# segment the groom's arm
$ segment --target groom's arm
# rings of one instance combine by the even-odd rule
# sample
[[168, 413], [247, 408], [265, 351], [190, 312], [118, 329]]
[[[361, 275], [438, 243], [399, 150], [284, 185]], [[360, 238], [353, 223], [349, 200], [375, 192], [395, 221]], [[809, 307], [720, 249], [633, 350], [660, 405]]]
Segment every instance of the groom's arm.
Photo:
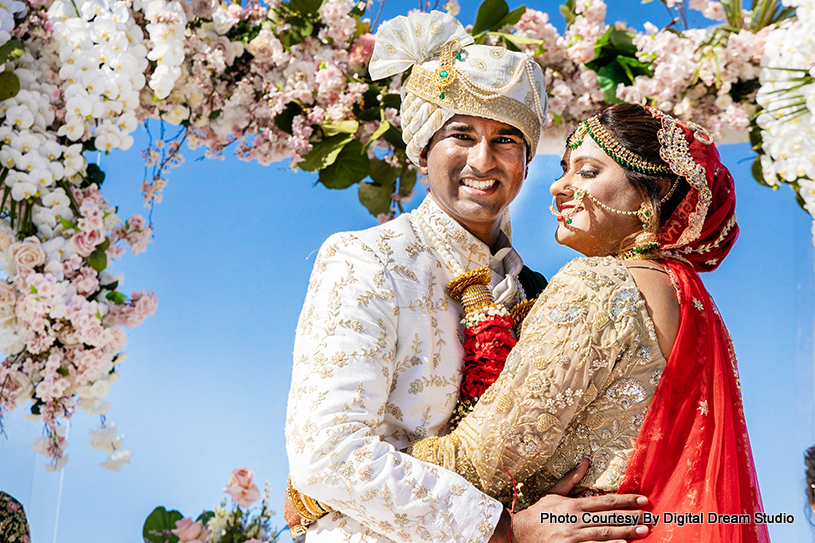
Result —
[[[358, 521], [364, 529], [401, 541], [422, 541], [444, 534], [451, 541], [488, 541], [501, 515], [502, 505], [479, 491], [459, 475], [408, 456], [381, 439], [375, 431], [383, 422], [394, 375], [398, 311], [390, 275], [375, 251], [350, 234], [332, 236], [318, 255], [298, 327], [294, 353], [294, 366], [286, 427], [287, 448], [293, 485], [297, 490]], [[423, 402], [422, 396], [417, 394], [414, 401]]]

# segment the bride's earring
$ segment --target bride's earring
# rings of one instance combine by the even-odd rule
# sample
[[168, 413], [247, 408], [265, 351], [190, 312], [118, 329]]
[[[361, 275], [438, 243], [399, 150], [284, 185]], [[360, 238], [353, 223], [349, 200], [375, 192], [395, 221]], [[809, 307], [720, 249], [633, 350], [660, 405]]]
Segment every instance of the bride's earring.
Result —
[[651, 227], [655, 218], [655, 214], [651, 205], [644, 201], [637, 212], [637, 216], [643, 224], [643, 231], [635, 237], [635, 246], [630, 250], [636, 255], [644, 255], [660, 247], [658, 240]]

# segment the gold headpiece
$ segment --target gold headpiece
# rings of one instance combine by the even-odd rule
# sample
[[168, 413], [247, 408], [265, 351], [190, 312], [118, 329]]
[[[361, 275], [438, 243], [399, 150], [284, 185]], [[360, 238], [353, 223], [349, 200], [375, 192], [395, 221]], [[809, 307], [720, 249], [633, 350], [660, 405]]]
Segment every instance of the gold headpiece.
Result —
[[599, 115], [595, 115], [580, 123], [567, 139], [567, 145], [571, 150], [579, 147], [587, 133], [591, 136], [600, 147], [613, 159], [620, 164], [634, 170], [649, 174], [664, 173], [671, 173], [671, 169], [667, 165], [663, 165], [646, 160], [625, 148], [618, 140], [613, 137], [599, 121]]

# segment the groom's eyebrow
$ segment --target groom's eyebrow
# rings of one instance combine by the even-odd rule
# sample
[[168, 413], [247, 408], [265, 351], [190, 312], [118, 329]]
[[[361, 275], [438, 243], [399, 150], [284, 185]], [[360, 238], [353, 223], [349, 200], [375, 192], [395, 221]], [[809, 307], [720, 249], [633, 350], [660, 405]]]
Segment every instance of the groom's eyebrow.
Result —
[[450, 132], [457, 131], [455, 132], [473, 133], [475, 132], [475, 128], [469, 124], [460, 122], [455, 122], [457, 123], [452, 123], [445, 126], [441, 129], [445, 132]]
[[508, 127], [503, 127], [498, 130], [498, 135], [510, 136], [523, 137], [523, 133], [518, 129], [509, 125]]

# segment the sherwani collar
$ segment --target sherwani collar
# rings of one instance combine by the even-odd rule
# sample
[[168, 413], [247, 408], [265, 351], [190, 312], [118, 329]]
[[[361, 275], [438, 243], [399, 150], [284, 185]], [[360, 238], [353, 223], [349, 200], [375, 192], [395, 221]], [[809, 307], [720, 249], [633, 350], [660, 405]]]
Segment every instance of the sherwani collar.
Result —
[[499, 231], [498, 250], [494, 256], [491, 252], [490, 247], [468, 231], [460, 224], [444, 212], [429, 193], [416, 211], [426, 225], [433, 230], [436, 235], [447, 243], [458, 263], [466, 270], [470, 271], [482, 266], [491, 268], [496, 272], [503, 274], [517, 275], [521, 270], [523, 263], [521, 257], [511, 246], [511, 242], [503, 231]]

